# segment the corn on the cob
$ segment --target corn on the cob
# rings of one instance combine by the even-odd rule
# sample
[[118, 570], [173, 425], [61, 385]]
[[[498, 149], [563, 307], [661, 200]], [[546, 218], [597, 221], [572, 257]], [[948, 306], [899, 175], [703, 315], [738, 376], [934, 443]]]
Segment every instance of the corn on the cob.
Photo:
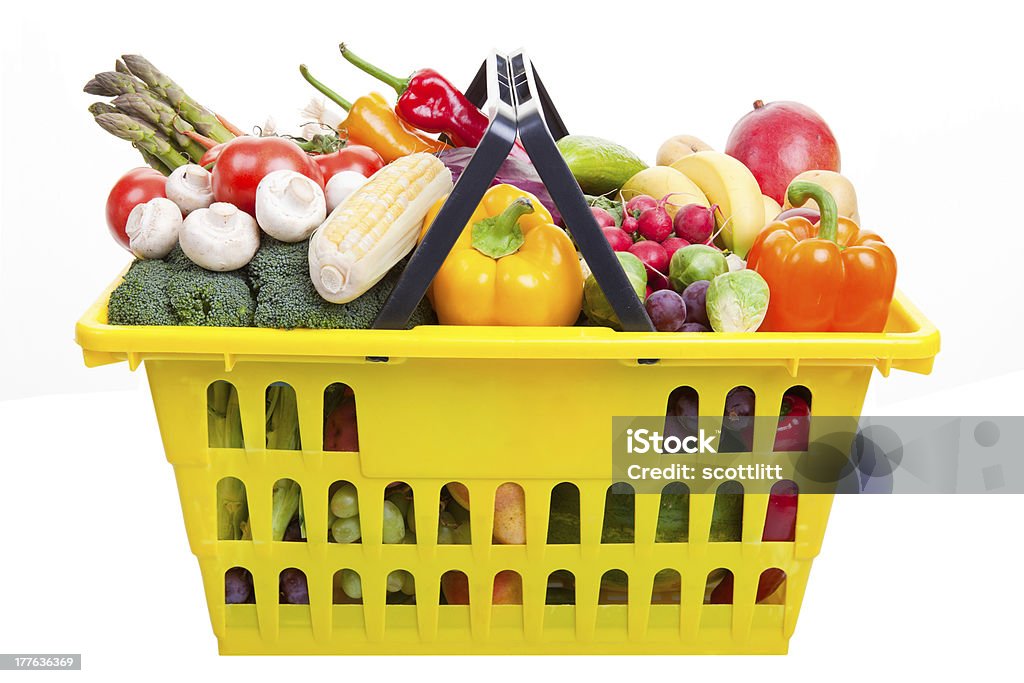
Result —
[[310, 276], [316, 289], [325, 300], [335, 303], [344, 303], [354, 300], [375, 284], [401, 259], [412, 250], [428, 210], [437, 200], [452, 189], [451, 173], [439, 159], [427, 153], [417, 153], [398, 159], [381, 169], [337, 207], [311, 237], [309, 251]]

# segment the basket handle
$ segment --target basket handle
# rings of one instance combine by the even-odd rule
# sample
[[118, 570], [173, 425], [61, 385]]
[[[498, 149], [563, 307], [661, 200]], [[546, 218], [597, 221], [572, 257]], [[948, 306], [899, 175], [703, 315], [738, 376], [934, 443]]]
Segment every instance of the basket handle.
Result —
[[486, 90], [491, 122], [480, 143], [373, 324], [373, 329], [405, 329], [410, 317], [512, 149], [518, 135], [574, 239], [626, 331], [653, 331], [654, 327], [590, 210], [580, 189], [555, 144], [555, 138], [541, 114], [541, 107], [559, 139], [568, 132], [525, 54], [520, 51], [509, 57], [493, 52], [484, 63], [467, 91], [467, 97], [479, 106]]

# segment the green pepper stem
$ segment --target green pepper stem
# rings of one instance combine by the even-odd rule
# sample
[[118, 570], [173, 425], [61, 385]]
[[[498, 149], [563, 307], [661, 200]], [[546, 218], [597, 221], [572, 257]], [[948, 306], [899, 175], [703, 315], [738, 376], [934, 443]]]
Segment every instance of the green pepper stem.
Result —
[[347, 112], [351, 109], [352, 104], [313, 76], [309, 71], [307, 66], [303, 64], [299, 68], [300, 72], [304, 79], [325, 96], [340, 107]]
[[472, 245], [476, 250], [493, 259], [498, 259], [516, 253], [526, 240], [518, 223], [520, 217], [534, 212], [534, 208], [530, 200], [525, 197], [520, 197], [508, 205], [500, 215], [484, 219], [474, 224], [472, 230]]
[[797, 181], [790, 184], [787, 193], [787, 197], [790, 204], [795, 207], [801, 206], [812, 198], [818, 206], [820, 215], [818, 237], [822, 239], [826, 239], [833, 242], [837, 242], [838, 220], [838, 212], [836, 202], [830, 193], [823, 186], [807, 181]]
[[400, 97], [405, 92], [409, 85], [409, 79], [401, 79], [393, 75], [386, 72], [351, 52], [345, 44], [341, 42], [339, 49], [343, 57], [358, 68], [389, 86], [393, 88]]

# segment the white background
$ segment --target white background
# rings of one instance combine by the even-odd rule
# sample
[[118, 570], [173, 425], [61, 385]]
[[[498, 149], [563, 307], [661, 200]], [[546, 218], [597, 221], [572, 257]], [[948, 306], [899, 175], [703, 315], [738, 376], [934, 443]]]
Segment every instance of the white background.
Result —
[[272, 115], [281, 127], [302, 123], [297, 112], [313, 94], [296, 72], [300, 61], [351, 100], [375, 86], [338, 56], [339, 40], [397, 74], [430, 65], [466, 85], [489, 48], [528, 48], [571, 131], [610, 137], [651, 160], [664, 137], [693, 133], [721, 150], [731, 127], [756, 99], [802, 101], [829, 121], [842, 149], [843, 171], [857, 186], [864, 225], [883, 234], [900, 258], [900, 285], [943, 331], [943, 349], [932, 376], [875, 377], [865, 414], [1022, 414], [1021, 279], [1024, 91], [1019, 86], [1022, 51], [1017, 22], [995, 3], [929, 4], [918, 10], [893, 3], [591, 3], [511, 2], [507, 11], [494, 3], [376, 3], [25, 3], [4, 10], [0, 135], [0, 523], [0, 652], [84, 652], [87, 680], [112, 680], [145, 669], [169, 677], [203, 671], [202, 679], [284, 680], [288, 677], [382, 676], [506, 680], [548, 675], [599, 678], [645, 675], [806, 679], [920, 672], [947, 675], [1002, 668], [1018, 649], [1024, 590], [1019, 576], [1021, 497], [900, 497], [838, 500], [788, 658], [592, 659], [269, 660], [217, 658], [194, 558], [188, 552], [171, 470], [164, 461], [143, 375], [121, 365], [86, 371], [72, 339], [73, 322], [129, 258], [107, 237], [102, 208], [111, 183], [140, 160], [133, 149], [94, 126], [81, 85], [122, 53], [141, 52], [183, 84], [195, 98], [248, 129]]

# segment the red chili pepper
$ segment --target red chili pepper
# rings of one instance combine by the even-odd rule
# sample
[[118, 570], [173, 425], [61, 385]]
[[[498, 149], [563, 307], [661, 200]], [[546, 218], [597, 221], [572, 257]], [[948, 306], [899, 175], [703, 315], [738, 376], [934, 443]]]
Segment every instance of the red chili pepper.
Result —
[[[395, 89], [399, 96], [395, 108], [397, 115], [411, 126], [432, 133], [444, 133], [456, 147], [477, 147], [489, 125], [489, 118], [467, 99], [457, 87], [433, 69], [424, 69], [414, 72], [408, 79], [400, 79], [367, 62], [350, 51], [344, 43], [338, 46], [345, 59], [360, 69]], [[526, 158], [525, 152], [518, 141], [511, 155]]]

